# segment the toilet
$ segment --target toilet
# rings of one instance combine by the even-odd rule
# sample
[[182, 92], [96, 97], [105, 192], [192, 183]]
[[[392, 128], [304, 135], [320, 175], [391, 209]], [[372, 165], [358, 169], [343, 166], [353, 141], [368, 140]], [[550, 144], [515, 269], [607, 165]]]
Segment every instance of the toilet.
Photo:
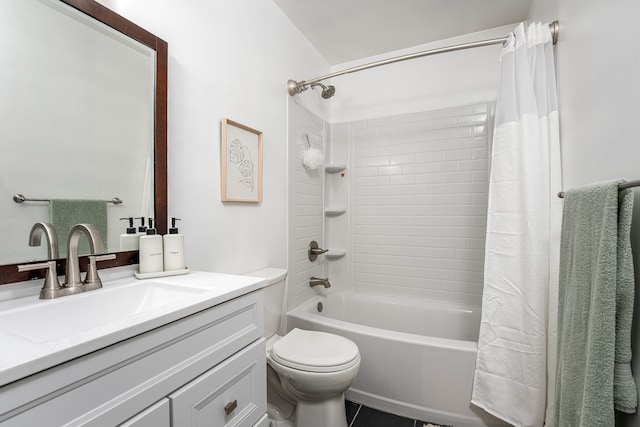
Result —
[[273, 427], [287, 426], [308, 427], [347, 427], [345, 410], [344, 393], [353, 383], [360, 365], [360, 356], [357, 345], [353, 341], [341, 336], [323, 332], [294, 329], [282, 336], [277, 334], [286, 313], [285, 281], [287, 274], [287, 270], [276, 268], [266, 268], [246, 275], [266, 279], [270, 284], [264, 288], [265, 327], [264, 336], [267, 341], [267, 363], [268, 403], [269, 417]]

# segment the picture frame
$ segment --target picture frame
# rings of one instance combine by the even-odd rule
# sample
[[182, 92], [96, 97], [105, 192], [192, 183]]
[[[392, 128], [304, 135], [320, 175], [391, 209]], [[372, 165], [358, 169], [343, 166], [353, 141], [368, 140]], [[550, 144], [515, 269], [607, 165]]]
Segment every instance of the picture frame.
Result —
[[258, 203], [263, 201], [263, 133], [240, 123], [224, 117], [221, 121], [221, 198], [223, 202], [241, 202]]

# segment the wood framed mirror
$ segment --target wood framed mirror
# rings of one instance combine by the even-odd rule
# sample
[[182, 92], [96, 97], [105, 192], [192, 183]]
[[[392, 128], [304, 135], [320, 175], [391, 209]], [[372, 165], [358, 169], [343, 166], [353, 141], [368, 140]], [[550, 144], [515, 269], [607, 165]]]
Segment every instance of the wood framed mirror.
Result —
[[[152, 112], [153, 116], [152, 127], [153, 149], [152, 170], [153, 182], [153, 213], [155, 224], [159, 234], [166, 234], [168, 216], [167, 209], [167, 96], [168, 74], [168, 43], [97, 2], [93, 0], [47, 0], [54, 3], [59, 2], [72, 8], [108, 27], [155, 52], [155, 68], [149, 71], [154, 74], [155, 84], [152, 95], [153, 99]], [[36, 279], [45, 277], [45, 270], [37, 270], [25, 272], [18, 272], [18, 265], [37, 261], [32, 260], [22, 262], [8, 263], [0, 266], [0, 285]], [[109, 253], [116, 253], [116, 260], [101, 262], [100, 268], [106, 268], [134, 264], [138, 264], [138, 251], [115, 252], [110, 248]], [[57, 274], [64, 274], [66, 263], [66, 253], [60, 253], [57, 262]], [[89, 259], [85, 256], [80, 258], [81, 270], [85, 271]], [[23, 241], [14, 244], [28, 244], [28, 229]], [[68, 236], [57, 236], [65, 240]], [[106, 151], [103, 143], [102, 150]]]

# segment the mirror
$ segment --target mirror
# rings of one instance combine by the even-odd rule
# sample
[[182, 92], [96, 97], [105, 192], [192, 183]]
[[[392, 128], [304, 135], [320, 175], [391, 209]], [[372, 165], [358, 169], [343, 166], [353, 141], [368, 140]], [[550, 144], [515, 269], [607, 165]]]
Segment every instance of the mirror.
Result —
[[[106, 246], [109, 252], [118, 252], [116, 260], [101, 263], [101, 268], [137, 263], [137, 251], [120, 252], [119, 237], [128, 225], [121, 217], [155, 217], [159, 234], [167, 233], [167, 207], [166, 147], [167, 139], [167, 43], [92, 0], [3, 0], [0, 4], [0, 114], [3, 119], [0, 134], [4, 149], [0, 162], [3, 178], [0, 182], [0, 236], [0, 284], [42, 277], [43, 271], [17, 273], [17, 264], [47, 259], [46, 242], [40, 247], [29, 247], [28, 242], [30, 227], [38, 221], [50, 222], [50, 199], [122, 199], [122, 204], [106, 203]], [[66, 253], [60, 252], [58, 266], [58, 273], [63, 275]], [[29, 200], [18, 204], [12, 198], [19, 193]], [[67, 236], [59, 234], [58, 239], [66, 241]]]

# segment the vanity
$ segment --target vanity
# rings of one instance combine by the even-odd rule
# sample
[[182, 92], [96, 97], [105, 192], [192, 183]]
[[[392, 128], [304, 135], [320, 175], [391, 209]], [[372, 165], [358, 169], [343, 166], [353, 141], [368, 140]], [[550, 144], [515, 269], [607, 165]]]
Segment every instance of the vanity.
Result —
[[[139, 251], [119, 247], [120, 217], [138, 215], [155, 218], [159, 235], [167, 232], [167, 128], [168, 44], [160, 38], [120, 16], [94, 0], [0, 1], [0, 31], [3, 35], [2, 79], [7, 93], [0, 104], [0, 113], [7, 124], [0, 133], [7, 145], [3, 162], [5, 192], [0, 195], [0, 211], [4, 217], [0, 250], [0, 426], [124, 426], [147, 427], [219, 426], [266, 427], [266, 371], [262, 288], [268, 284], [263, 279], [202, 272], [143, 280], [133, 278]], [[79, 253], [62, 260], [42, 246], [27, 244], [32, 225], [48, 221], [51, 198], [108, 200], [115, 195], [123, 200], [107, 208], [108, 254]], [[102, 288], [66, 296], [50, 293], [50, 299], [37, 298], [45, 276], [57, 277], [71, 271], [87, 285], [96, 269], [95, 262], [100, 261]], [[29, 158], [30, 172], [24, 175], [23, 158]], [[20, 170], [8, 169], [15, 164]]]
[[[0, 358], [0, 426], [133, 426], [138, 427], [201, 426], [267, 426], [265, 341], [263, 337], [263, 288], [268, 282], [255, 278], [194, 271], [189, 275], [137, 281], [127, 269], [124, 277], [105, 281], [102, 289], [52, 300], [39, 300], [34, 287], [33, 294], [0, 302], [0, 340], [4, 345]], [[16, 323], [35, 316], [35, 320], [17, 327]]]

